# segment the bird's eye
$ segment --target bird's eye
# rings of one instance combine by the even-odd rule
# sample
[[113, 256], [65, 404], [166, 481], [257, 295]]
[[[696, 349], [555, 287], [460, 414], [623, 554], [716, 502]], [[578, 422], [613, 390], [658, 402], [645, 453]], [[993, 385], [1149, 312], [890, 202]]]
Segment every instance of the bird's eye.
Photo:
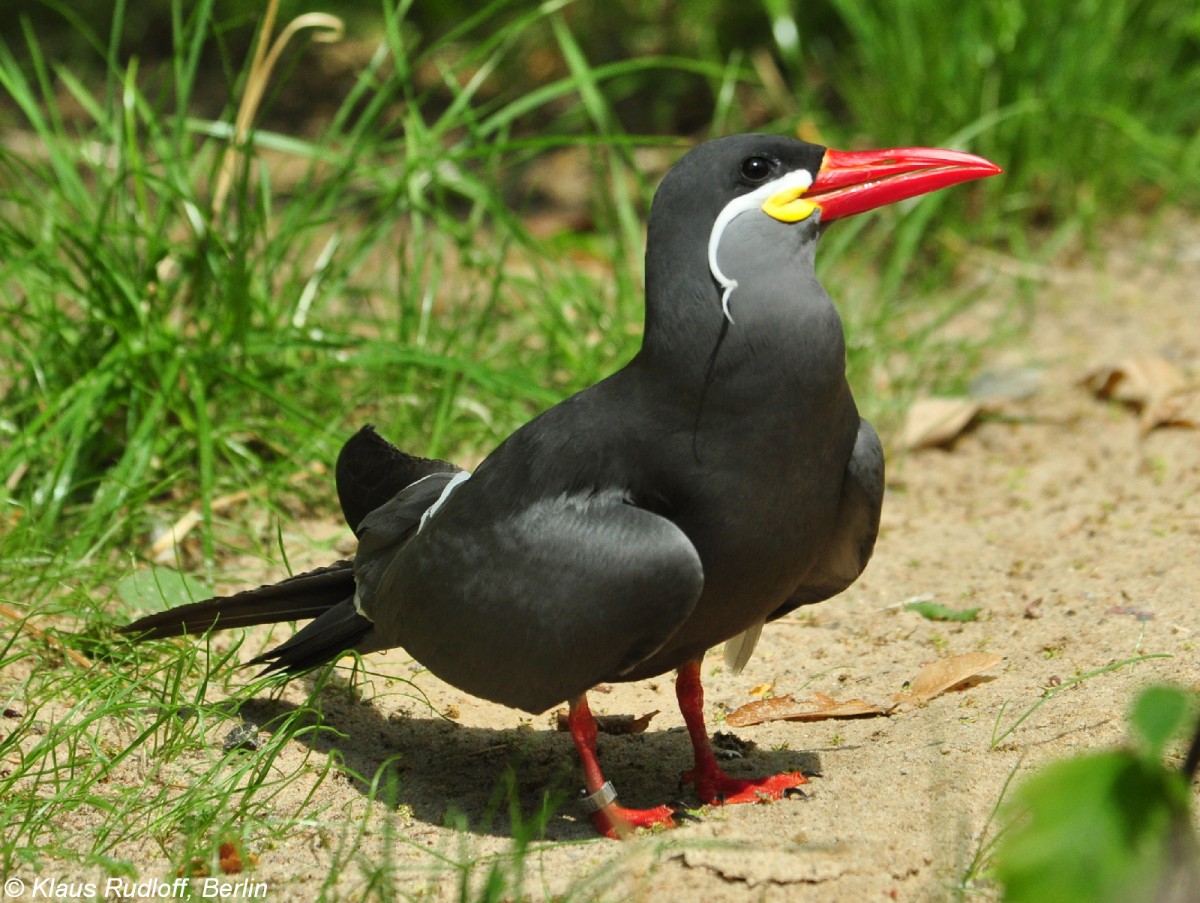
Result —
[[770, 175], [772, 168], [772, 160], [762, 156], [751, 156], [742, 161], [740, 171], [743, 178], [751, 182], [760, 182], [764, 180]]

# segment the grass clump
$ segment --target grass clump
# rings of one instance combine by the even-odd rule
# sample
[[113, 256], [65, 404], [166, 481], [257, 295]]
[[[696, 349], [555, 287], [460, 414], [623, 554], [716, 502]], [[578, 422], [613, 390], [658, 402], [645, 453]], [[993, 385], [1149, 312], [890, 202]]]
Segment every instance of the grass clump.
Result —
[[[193, 120], [187, 110], [202, 74], [205, 40], [221, 40], [212, 2], [173, 8], [173, 56], [149, 90], [136, 61], [115, 55], [126, 7], [118, 4], [109, 40], [88, 36], [103, 55], [104, 84], [98, 91], [40, 55], [37, 34], [24, 34], [27, 66], [7, 47], [0, 48], [0, 86], [15, 100], [36, 153], [0, 147], [0, 284], [4, 285], [5, 406], [0, 467], [10, 489], [9, 515], [43, 536], [71, 518], [70, 556], [78, 559], [149, 529], [140, 513], [148, 503], [183, 489], [209, 503], [224, 483], [241, 487], [275, 483], [305, 460], [331, 458], [331, 443], [367, 416], [431, 453], [455, 454], [484, 445], [576, 385], [592, 380], [628, 349], [632, 336], [612, 324], [634, 320], [637, 267], [633, 253], [639, 198], [627, 193], [613, 214], [627, 227], [614, 251], [611, 286], [559, 271], [545, 258], [502, 192], [505, 167], [568, 140], [551, 136], [509, 142], [520, 118], [578, 90], [596, 122], [604, 120], [603, 78], [583, 64], [565, 80], [514, 100], [480, 99], [487, 73], [511, 47], [511, 32], [488, 37], [486, 11], [464, 22], [451, 37], [475, 42], [467, 58], [439, 56], [458, 44], [413, 47], [399, 12], [386, 10], [381, 43], [321, 135], [312, 140], [253, 130], [253, 102], [268, 74], [250, 67], [221, 120]], [[625, 184], [625, 156], [597, 151], [592, 163], [611, 167], [610, 182]], [[416, 88], [415, 69], [442, 66], [437, 88]], [[58, 112], [64, 90], [81, 111], [82, 120], [68, 124]], [[513, 33], [556, 14], [547, 6], [510, 25]], [[299, 172], [279, 186], [271, 161]], [[513, 332], [512, 321], [528, 323], [543, 340]], [[565, 52], [574, 46], [568, 31], [555, 27]], [[211, 537], [212, 510], [204, 507], [205, 535]]]
[[[1193, 7], [1182, 0], [1121, 0], [1105, 3], [1027, 3], [1005, 0], [948, 7], [911, 0], [866, 5], [852, 0], [829, 0], [792, 17], [776, 1], [762, 0], [788, 27], [774, 33], [793, 36], [800, 64], [788, 72], [812, 99], [835, 97], [843, 112], [831, 126], [848, 126], [852, 135], [899, 144], [949, 143], [964, 146], [1000, 162], [1007, 169], [1003, 183], [982, 184], [976, 214], [1007, 238], [1032, 223], [1053, 224], [1081, 217], [1108, 222], [1116, 210], [1150, 206], [1168, 198], [1198, 200], [1195, 187], [1200, 184], [1200, 36]], [[837, 18], [815, 34], [805, 25], [831, 13]]]

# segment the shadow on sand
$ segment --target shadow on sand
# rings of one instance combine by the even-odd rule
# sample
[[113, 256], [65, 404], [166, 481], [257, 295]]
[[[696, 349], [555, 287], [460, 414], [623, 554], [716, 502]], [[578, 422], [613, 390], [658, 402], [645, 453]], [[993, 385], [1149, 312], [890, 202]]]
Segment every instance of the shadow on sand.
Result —
[[[353, 785], [367, 796], [374, 781], [376, 798], [392, 807], [408, 807], [416, 818], [434, 826], [454, 826], [479, 834], [512, 836], [515, 817], [525, 823], [547, 818], [541, 838], [554, 841], [584, 840], [596, 836], [590, 822], [573, 804], [582, 784], [570, 735], [550, 729], [548, 716], [536, 717], [545, 727], [525, 726], [502, 730], [465, 726], [425, 710], [421, 714], [397, 713], [386, 715], [368, 700], [358, 702], [344, 686], [327, 684], [313, 700], [320, 708], [299, 714], [292, 726], [296, 741], [325, 756], [337, 752]], [[641, 734], [600, 735], [599, 752], [606, 777], [618, 788], [622, 805], [641, 808], [680, 801], [690, 809], [699, 806], [690, 788], [680, 787], [680, 776], [692, 763], [691, 744], [683, 729], [651, 730]], [[820, 758], [815, 752], [753, 749], [745, 757], [723, 765], [733, 776], [744, 777], [799, 769], [807, 774], [820, 773]], [[240, 705], [239, 716], [271, 734], [302, 707], [283, 700], [258, 696]], [[392, 771], [375, 781], [382, 767]]]

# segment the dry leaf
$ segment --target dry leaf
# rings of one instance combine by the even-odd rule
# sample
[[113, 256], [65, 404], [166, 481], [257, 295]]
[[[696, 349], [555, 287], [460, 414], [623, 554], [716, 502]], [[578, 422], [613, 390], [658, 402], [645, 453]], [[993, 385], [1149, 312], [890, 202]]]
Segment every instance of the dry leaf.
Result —
[[223, 842], [219, 848], [219, 865], [223, 874], [237, 874], [241, 872], [243, 867], [242, 861], [239, 850], [235, 844], [231, 842]]
[[774, 683], [763, 683], [758, 685], [757, 685], [749, 691], [749, 695], [759, 698], [764, 698], [769, 696], [774, 690]]
[[951, 688], [993, 667], [1002, 661], [1002, 656], [989, 653], [967, 653], [939, 660], [924, 665], [905, 690], [895, 695], [895, 702], [927, 702]]
[[960, 435], [973, 421], [983, 408], [980, 402], [966, 398], [927, 398], [917, 400], [908, 410], [902, 436], [903, 447], [910, 450], [946, 446]]
[[806, 721], [890, 715], [898, 703], [927, 702], [949, 689], [1002, 662], [1002, 656], [988, 653], [968, 653], [937, 661], [924, 665], [903, 693], [896, 694], [894, 705], [879, 706], [858, 698], [841, 702], [824, 693], [814, 692], [809, 699], [799, 702], [790, 696], [762, 699], [745, 704], [726, 716], [726, 723], [732, 727], [744, 727], [764, 722], [781, 720]]
[[1165, 358], [1155, 355], [1139, 355], [1126, 358], [1115, 364], [1095, 368], [1084, 377], [1082, 384], [1098, 397], [1118, 401], [1136, 408], [1140, 412], [1139, 423], [1142, 432], [1146, 433], [1158, 426], [1170, 424], [1195, 427], [1196, 423], [1184, 414], [1184, 404], [1178, 396], [1186, 389], [1186, 381], [1181, 371]]
[[882, 708], [859, 699], [840, 702], [824, 693], [814, 692], [808, 700], [799, 703], [791, 696], [776, 697], [752, 702], [740, 707], [726, 716], [726, 723], [733, 727], [743, 727], [764, 722], [783, 720], [806, 721], [885, 715], [890, 712], [890, 708]]
[[[638, 717], [627, 715], [602, 715], [594, 716], [598, 731], [602, 733], [618, 735], [645, 733], [653, 717], [660, 713], [657, 709]], [[568, 713], [558, 709], [555, 713], [555, 729], [561, 732], [569, 732]]]

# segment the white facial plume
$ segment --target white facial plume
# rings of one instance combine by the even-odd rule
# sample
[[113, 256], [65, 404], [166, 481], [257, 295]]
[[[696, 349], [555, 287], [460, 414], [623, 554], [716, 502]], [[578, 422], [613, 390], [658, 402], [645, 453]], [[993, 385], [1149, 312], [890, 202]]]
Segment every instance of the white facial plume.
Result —
[[814, 177], [806, 170], [800, 169], [788, 173], [730, 201], [717, 217], [710, 235], [708, 246], [708, 260], [711, 273], [722, 288], [722, 310], [729, 323], [733, 322], [729, 307], [730, 296], [738, 285], [736, 280], [726, 276], [720, 269], [717, 260], [717, 252], [724, 231], [735, 218], [743, 213], [762, 208], [766, 201], [781, 192], [805, 190], [811, 186]]

